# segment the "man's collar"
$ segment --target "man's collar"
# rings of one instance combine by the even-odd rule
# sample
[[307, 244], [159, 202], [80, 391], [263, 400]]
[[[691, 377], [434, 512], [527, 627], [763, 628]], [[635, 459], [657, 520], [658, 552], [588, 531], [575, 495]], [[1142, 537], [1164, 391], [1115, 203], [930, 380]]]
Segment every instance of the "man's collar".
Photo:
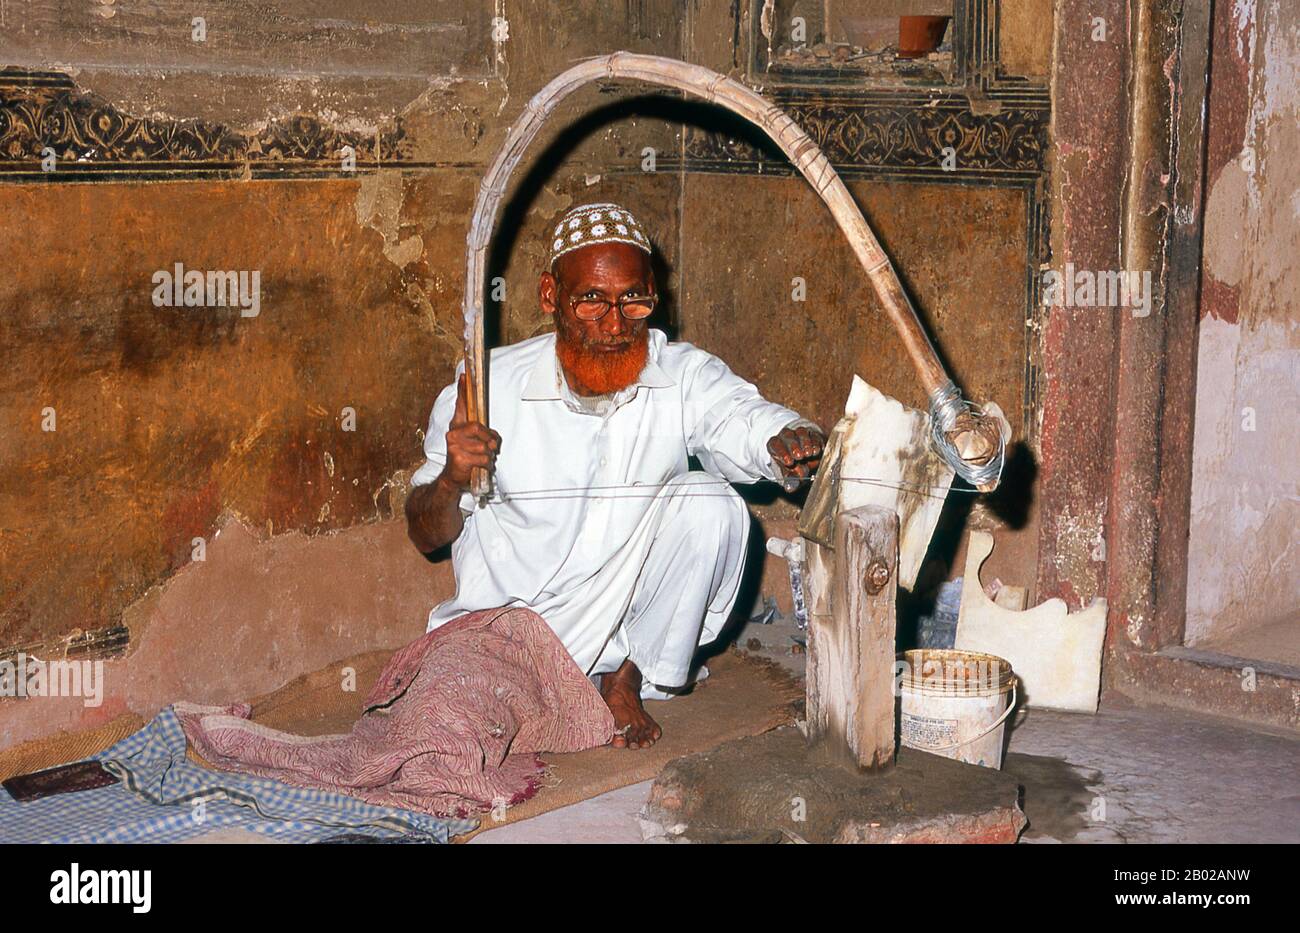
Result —
[[[520, 396], [521, 400], [561, 400], [562, 396], [557, 381], [557, 365], [555, 357], [555, 336], [553, 332], [544, 344]], [[647, 361], [640, 375], [628, 388], [643, 386], [651, 388], [662, 388], [672, 386], [676, 383], [657, 363], [660, 348], [665, 341], [661, 332], [651, 328], [647, 336], [648, 347]]]

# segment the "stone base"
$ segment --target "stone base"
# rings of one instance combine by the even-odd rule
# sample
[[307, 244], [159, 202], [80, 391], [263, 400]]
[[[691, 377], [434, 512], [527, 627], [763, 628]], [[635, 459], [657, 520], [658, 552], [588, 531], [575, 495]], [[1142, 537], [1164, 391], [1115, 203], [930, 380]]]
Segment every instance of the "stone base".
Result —
[[1014, 843], [1027, 823], [1019, 804], [1019, 783], [1012, 775], [901, 747], [894, 767], [880, 773], [856, 773], [809, 749], [802, 733], [792, 726], [731, 742], [710, 751], [670, 761], [655, 781], [641, 820], [646, 839], [676, 842]]

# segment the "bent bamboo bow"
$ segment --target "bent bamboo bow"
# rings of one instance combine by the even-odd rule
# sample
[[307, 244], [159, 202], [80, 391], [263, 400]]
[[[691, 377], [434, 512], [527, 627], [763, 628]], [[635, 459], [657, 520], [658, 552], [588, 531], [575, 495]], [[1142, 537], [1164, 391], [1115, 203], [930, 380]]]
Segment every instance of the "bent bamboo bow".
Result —
[[[893, 324], [929, 398], [934, 447], [957, 473], [984, 491], [997, 487], [1010, 427], [993, 405], [988, 412], [974, 410], [964, 401], [939, 360], [889, 260], [855, 202], [821, 150], [784, 111], [740, 83], [704, 67], [668, 58], [620, 51], [583, 62], [563, 72], [534, 95], [512, 127], [481, 182], [468, 234], [467, 279], [463, 306], [466, 370], [471, 391], [467, 403], [468, 418], [486, 424], [488, 412], [483, 317], [486, 255], [508, 180], [549, 113], [569, 94], [594, 81], [622, 78], [673, 88], [718, 104], [756, 124], [775, 142], [824, 201], [849, 242]], [[470, 491], [481, 500], [490, 494], [490, 479], [485, 469], [475, 469]]]

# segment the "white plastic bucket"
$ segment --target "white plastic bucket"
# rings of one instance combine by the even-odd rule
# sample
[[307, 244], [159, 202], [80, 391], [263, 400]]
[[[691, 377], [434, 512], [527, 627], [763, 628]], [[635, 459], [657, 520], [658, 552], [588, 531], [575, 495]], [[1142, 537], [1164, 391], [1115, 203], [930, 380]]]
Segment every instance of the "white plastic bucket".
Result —
[[902, 745], [977, 765], [1001, 769], [1005, 720], [1015, 708], [1017, 680], [1008, 661], [992, 655], [959, 650], [920, 649], [904, 652], [900, 681], [900, 729]]

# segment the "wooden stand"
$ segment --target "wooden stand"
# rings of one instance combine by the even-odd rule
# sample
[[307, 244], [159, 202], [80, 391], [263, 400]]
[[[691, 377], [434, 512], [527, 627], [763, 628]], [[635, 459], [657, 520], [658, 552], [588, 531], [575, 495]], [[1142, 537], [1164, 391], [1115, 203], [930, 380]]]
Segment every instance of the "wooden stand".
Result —
[[895, 511], [875, 505], [840, 512], [835, 519], [835, 550], [830, 550], [806, 538], [804, 577], [809, 615], [806, 694], [808, 742], [843, 763], [861, 770], [883, 770], [893, 765], [896, 753], [894, 677], [899, 520]]
[[[842, 511], [835, 516], [833, 551], [805, 538], [803, 567], [810, 636], [807, 675], [807, 739], [791, 726], [731, 741], [705, 752], [680, 757], [666, 765], [656, 778], [641, 816], [643, 833], [665, 841], [718, 842], [793, 841], [855, 843], [1014, 843], [1027, 822], [1019, 807], [1020, 783], [1014, 775], [895, 745], [894, 674], [899, 522], [897, 511], [872, 504]], [[827, 767], [827, 756], [841, 767]], [[792, 793], [801, 805], [792, 807]]]

